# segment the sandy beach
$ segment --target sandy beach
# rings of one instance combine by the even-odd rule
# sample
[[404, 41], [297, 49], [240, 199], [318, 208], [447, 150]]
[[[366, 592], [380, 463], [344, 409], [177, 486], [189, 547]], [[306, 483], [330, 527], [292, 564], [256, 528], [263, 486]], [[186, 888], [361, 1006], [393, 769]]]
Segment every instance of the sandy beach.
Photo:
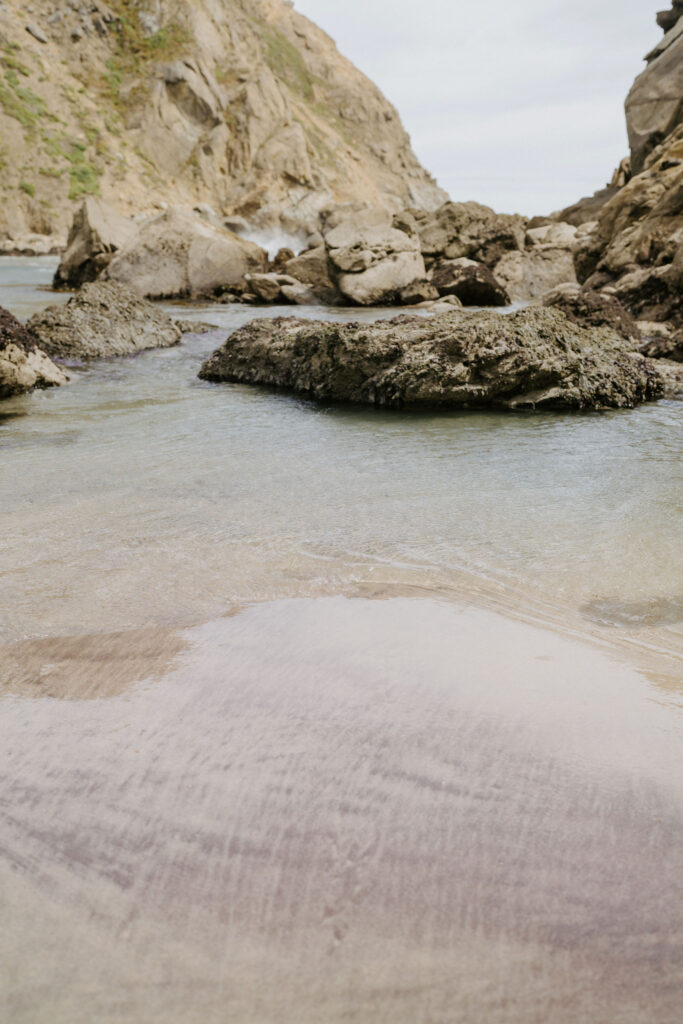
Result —
[[553, 1024], [678, 1024], [683, 993], [683, 917], [681, 910], [683, 799], [679, 744], [680, 690], [660, 684], [590, 644], [489, 612], [429, 599], [364, 600], [338, 597], [251, 605], [201, 627], [17, 644], [0, 717], [2, 805], [0, 1016], [14, 1024], [113, 1022], [427, 1021]]

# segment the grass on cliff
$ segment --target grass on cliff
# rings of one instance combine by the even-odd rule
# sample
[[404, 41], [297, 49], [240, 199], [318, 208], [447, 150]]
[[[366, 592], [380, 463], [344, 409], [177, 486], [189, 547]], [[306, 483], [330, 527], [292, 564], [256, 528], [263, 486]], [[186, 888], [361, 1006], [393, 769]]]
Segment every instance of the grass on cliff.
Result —
[[180, 24], [172, 22], [160, 28], [158, 32], [150, 36], [145, 34], [142, 28], [135, 0], [115, 0], [111, 5], [117, 17], [114, 27], [117, 38], [115, 53], [106, 61], [106, 71], [99, 84], [100, 90], [113, 106], [118, 115], [122, 115], [131, 98], [130, 94], [125, 100], [120, 93], [125, 79], [144, 76], [151, 61], [163, 59], [169, 61], [187, 55], [193, 41], [191, 34]]
[[267, 63], [275, 75], [283, 80], [288, 84], [306, 100], [310, 102], [314, 99], [313, 77], [309, 72], [299, 50], [278, 29], [271, 25], [263, 25], [259, 30], [265, 45], [265, 57]]

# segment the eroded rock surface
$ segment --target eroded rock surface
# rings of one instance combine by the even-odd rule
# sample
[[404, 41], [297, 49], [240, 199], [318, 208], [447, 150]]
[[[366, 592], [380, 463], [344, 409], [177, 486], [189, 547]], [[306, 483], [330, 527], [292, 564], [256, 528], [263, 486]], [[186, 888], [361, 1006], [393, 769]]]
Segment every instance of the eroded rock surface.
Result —
[[17, 318], [0, 306], [0, 399], [4, 399], [28, 392], [36, 388], [45, 388], [64, 384], [68, 379], [62, 370], [36, 345], [35, 340]]
[[450, 407], [494, 405], [510, 408], [562, 408], [629, 407], [663, 394], [664, 383], [654, 365], [608, 327], [586, 329], [571, 322], [560, 311], [535, 307], [506, 316], [492, 312], [449, 312], [429, 319], [406, 315], [372, 324], [314, 322], [294, 318], [258, 319], [235, 332], [202, 366], [199, 377], [212, 381], [235, 381], [286, 388], [324, 400], [337, 400], [396, 408], [428, 406]]
[[86, 284], [64, 305], [50, 307], [32, 317], [27, 324], [28, 333], [49, 355], [56, 358], [86, 360], [128, 355], [147, 349], [173, 346], [181, 340], [181, 330], [163, 311], [144, 299], [134, 290], [118, 283], [99, 281]]
[[579, 285], [568, 284], [559, 287], [544, 295], [542, 301], [544, 306], [559, 309], [572, 321], [586, 327], [609, 327], [622, 337], [637, 342], [641, 340], [640, 329], [635, 319], [624, 307], [614, 295], [598, 293], [589, 289], [581, 289]]
[[75, 214], [67, 241], [67, 245], [54, 278], [54, 287], [76, 288], [99, 277], [116, 252], [134, 239], [139, 229], [134, 221], [121, 215], [112, 207], [95, 197], [86, 198]]

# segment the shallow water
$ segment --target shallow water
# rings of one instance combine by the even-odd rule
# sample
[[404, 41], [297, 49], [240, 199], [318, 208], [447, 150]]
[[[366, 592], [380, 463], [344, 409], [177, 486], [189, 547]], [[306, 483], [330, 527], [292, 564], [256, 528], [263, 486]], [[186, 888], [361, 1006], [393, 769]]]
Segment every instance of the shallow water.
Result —
[[[457, 588], [462, 594], [493, 586], [500, 600], [518, 608], [522, 592], [560, 617], [569, 614], [606, 630], [644, 633], [666, 648], [681, 641], [683, 520], [680, 514], [683, 404], [668, 400], [632, 410], [585, 414], [478, 412], [411, 414], [315, 404], [299, 398], [244, 386], [200, 382], [196, 375], [202, 361], [232, 329], [256, 315], [251, 308], [215, 305], [177, 312], [216, 322], [221, 332], [186, 339], [180, 347], [75, 369], [71, 386], [5, 402], [0, 411], [4, 530], [0, 543], [0, 639], [191, 621], [218, 614], [234, 602], [354, 590], [380, 580], [408, 586]], [[303, 316], [373, 319], [376, 311], [298, 310]], [[18, 305], [44, 304], [45, 294], [24, 288]], [[45, 276], [46, 259], [37, 272], [33, 261], [14, 278]], [[273, 308], [257, 312], [271, 317], [293, 311]]]
[[[171, 349], [75, 369], [70, 386], [2, 403], [0, 410], [0, 897], [0, 1017], [16, 1024], [224, 1024], [343, 1024], [615, 1024], [679, 1024], [683, 993], [683, 774], [681, 770], [681, 403], [670, 402], [603, 414], [411, 414], [317, 405], [282, 393], [197, 381], [199, 363], [254, 310], [214, 305], [173, 310], [221, 328]], [[51, 298], [33, 286], [50, 277], [49, 261], [0, 261], [0, 302], [24, 317]], [[298, 315], [369, 319], [394, 312], [298, 309]]]

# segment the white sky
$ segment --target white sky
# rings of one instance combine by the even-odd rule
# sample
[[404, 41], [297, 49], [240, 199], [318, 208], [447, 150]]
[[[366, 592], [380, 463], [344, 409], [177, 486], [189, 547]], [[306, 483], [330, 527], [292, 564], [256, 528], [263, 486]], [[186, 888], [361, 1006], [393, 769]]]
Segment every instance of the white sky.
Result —
[[342, 53], [373, 79], [399, 111], [421, 161], [455, 200], [477, 199], [503, 212], [546, 214], [602, 187], [628, 149], [622, 104], [633, 80], [645, 65], [642, 58], [663, 35], [655, 22], [655, 12], [671, 5], [665, 0], [420, 0], [295, 0], [295, 7], [332, 35]]

